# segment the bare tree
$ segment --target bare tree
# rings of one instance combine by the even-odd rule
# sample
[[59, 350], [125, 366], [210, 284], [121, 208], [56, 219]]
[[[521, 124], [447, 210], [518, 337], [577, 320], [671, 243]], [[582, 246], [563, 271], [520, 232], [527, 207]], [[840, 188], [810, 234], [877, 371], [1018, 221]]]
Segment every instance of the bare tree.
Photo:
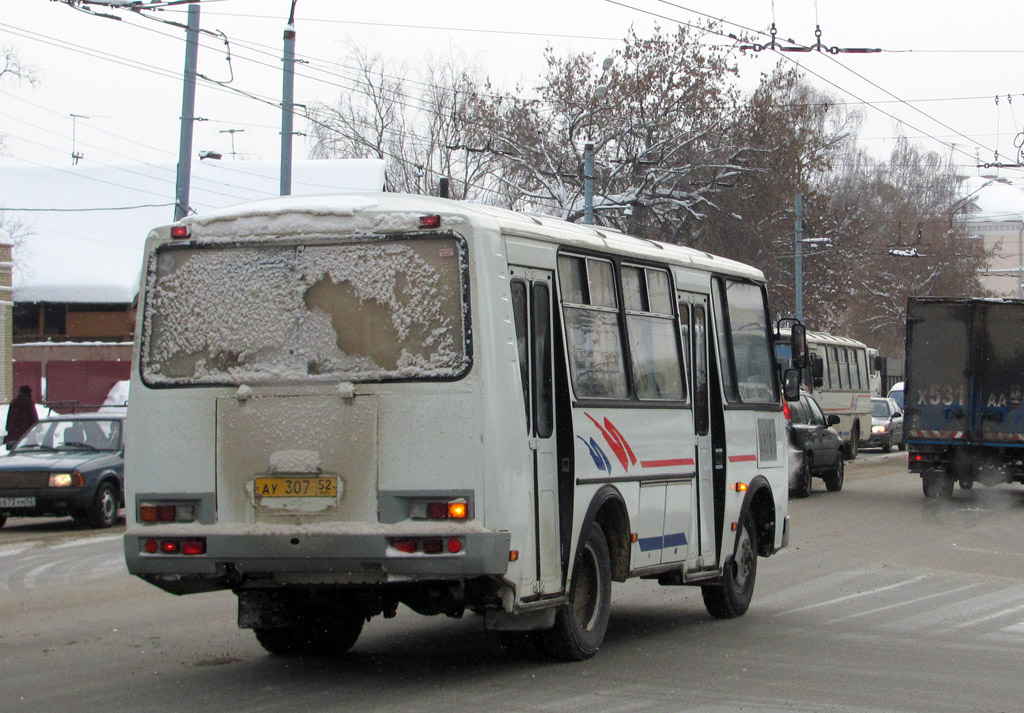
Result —
[[472, 72], [454, 57], [425, 62], [416, 76], [405, 66], [397, 66], [378, 55], [371, 56], [356, 48], [348, 58], [356, 73], [353, 90], [342, 93], [335, 105], [318, 104], [311, 106], [309, 114], [314, 142], [311, 154], [314, 158], [338, 157], [379, 158], [386, 160], [387, 189], [415, 193], [435, 193], [440, 177], [450, 178], [450, 194], [453, 198], [485, 200], [494, 157], [478, 152], [467, 151], [466, 106], [475, 101], [480, 87]]
[[737, 93], [730, 82], [736, 73], [725, 49], [699, 43], [701, 32], [681, 26], [671, 36], [656, 30], [651, 38], [640, 38], [631, 30], [607, 71], [589, 54], [558, 55], [548, 49], [546, 75], [535, 96], [523, 96], [522, 91], [481, 98], [470, 123], [477, 128], [476, 148], [502, 158], [501, 177], [520, 207], [554, 213], [575, 222], [584, 214], [582, 169], [585, 143], [593, 143], [596, 162], [594, 207], [599, 221], [645, 236], [674, 242], [686, 235], [689, 223], [703, 218], [728, 180], [744, 168], [745, 147], [731, 144], [724, 129], [736, 105]]

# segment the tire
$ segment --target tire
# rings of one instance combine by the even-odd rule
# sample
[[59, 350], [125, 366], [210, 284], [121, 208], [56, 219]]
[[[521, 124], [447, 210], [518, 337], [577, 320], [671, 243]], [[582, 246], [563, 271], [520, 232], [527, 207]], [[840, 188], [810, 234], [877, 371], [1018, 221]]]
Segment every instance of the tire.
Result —
[[898, 447], [899, 451], [905, 451], [906, 449], [906, 443], [905, 438], [906, 437], [902, 438], [898, 445]]
[[111, 482], [105, 482], [100, 485], [93, 502], [88, 512], [88, 524], [94, 528], [110, 528], [117, 520], [120, 502], [117, 490]]
[[257, 640], [265, 650], [272, 654], [282, 656], [299, 656], [303, 655], [324, 656], [337, 656], [345, 653], [355, 644], [361, 633], [365, 619], [360, 613], [347, 613], [334, 620], [323, 623], [297, 626], [257, 628], [253, 630]]
[[952, 496], [954, 480], [944, 474], [931, 472], [922, 475], [922, 486], [925, 497], [931, 499], [948, 499]]
[[810, 496], [812, 488], [813, 475], [812, 470], [812, 456], [809, 454], [803, 454], [799, 483], [794, 492], [797, 498], [806, 498]]
[[8, 518], [9, 517], [5, 514], [0, 514], [0, 528], [2, 528], [5, 524]]
[[856, 459], [858, 452], [859, 427], [856, 425], [852, 427], [850, 441], [845, 446], [844, 450], [845, 458], [848, 460], [852, 460]]
[[723, 619], [734, 618], [742, 615], [747, 611], [753, 594], [757, 568], [757, 536], [752, 517], [748, 512], [741, 521], [734, 554], [725, 565], [721, 584], [701, 586], [703, 600], [708, 613], [715, 618]]
[[974, 481], [968, 478], [962, 478], [958, 481], [960, 489], [965, 490], [971, 490], [973, 487]]
[[610, 613], [611, 593], [611, 573], [609, 549], [604, 533], [598, 524], [591, 521], [579, 546], [574, 565], [568, 601], [559, 611], [553, 628], [541, 634], [542, 651], [556, 659], [566, 661], [578, 661], [590, 658], [597, 652], [605, 636]]
[[883, 453], [890, 453], [892, 450], [892, 438], [891, 433], [889, 437], [882, 445], [881, 448]]
[[824, 478], [827, 490], [830, 492], [837, 492], [841, 490], [843, 486], [845, 477], [845, 466], [842, 451], [837, 454], [835, 469]]

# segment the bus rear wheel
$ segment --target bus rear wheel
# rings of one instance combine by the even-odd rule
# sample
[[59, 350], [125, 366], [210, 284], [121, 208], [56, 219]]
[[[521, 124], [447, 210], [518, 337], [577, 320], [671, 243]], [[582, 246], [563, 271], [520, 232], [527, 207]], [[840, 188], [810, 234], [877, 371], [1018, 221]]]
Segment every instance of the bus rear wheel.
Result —
[[347, 652], [356, 642], [362, 630], [365, 618], [360, 612], [346, 612], [328, 622], [324, 622], [280, 627], [260, 627], [254, 629], [255, 636], [263, 648], [272, 654], [283, 656], [299, 656], [303, 655], [324, 656], [336, 656]]
[[845, 456], [847, 460], [855, 460], [858, 454], [859, 428], [856, 424], [851, 430], [850, 440], [845, 447]]
[[721, 584], [701, 586], [702, 595], [706, 609], [711, 616], [721, 619], [734, 618], [743, 615], [747, 610], [752, 598], [756, 578], [757, 562], [757, 536], [752, 517], [748, 512], [741, 521], [735, 552], [731, 560], [725, 566]]
[[568, 601], [559, 611], [553, 628], [540, 634], [541, 649], [551, 657], [566, 661], [578, 661], [590, 658], [597, 652], [604, 638], [610, 613], [611, 593], [611, 573], [610, 556], [607, 541], [603, 531], [597, 523], [591, 522], [579, 547], [575, 560]]

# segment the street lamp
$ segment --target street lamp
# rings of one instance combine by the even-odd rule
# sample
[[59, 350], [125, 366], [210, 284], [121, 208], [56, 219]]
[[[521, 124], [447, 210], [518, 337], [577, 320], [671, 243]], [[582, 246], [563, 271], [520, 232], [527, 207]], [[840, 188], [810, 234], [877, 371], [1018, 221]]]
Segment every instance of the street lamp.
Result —
[[[589, 225], [594, 223], [593, 206], [594, 145], [592, 137], [588, 137], [584, 147], [584, 214], [583, 223]], [[594, 110], [593, 104], [601, 100], [606, 96], [608, 89], [607, 84], [600, 83], [593, 92], [591, 103], [591, 127]], [[614, 57], [608, 56], [602, 62], [602, 73], [599, 81], [603, 82], [608, 71], [612, 66]]]

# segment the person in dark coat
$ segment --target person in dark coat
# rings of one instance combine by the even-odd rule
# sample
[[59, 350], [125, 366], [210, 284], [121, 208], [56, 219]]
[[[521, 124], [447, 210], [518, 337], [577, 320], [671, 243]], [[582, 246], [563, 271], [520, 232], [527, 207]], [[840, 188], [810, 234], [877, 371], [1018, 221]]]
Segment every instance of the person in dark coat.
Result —
[[9, 406], [6, 424], [6, 431], [5, 442], [9, 449], [38, 421], [38, 417], [31, 389], [28, 385], [22, 385], [17, 395]]

